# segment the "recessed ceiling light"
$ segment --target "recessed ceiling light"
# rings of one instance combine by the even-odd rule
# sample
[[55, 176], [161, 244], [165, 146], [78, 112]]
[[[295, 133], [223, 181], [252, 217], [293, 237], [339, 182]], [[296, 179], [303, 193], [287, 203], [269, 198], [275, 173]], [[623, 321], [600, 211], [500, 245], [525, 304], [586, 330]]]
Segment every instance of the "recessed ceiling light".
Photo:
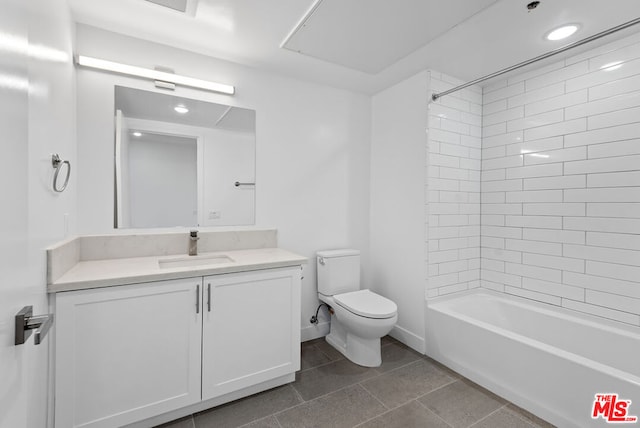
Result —
[[601, 70], [608, 71], [612, 71], [621, 68], [623, 64], [623, 61], [616, 61], [614, 62], [608, 63], [600, 67]]
[[182, 104], [180, 104], [176, 106], [175, 105], [174, 109], [177, 113], [181, 114], [185, 114], [189, 112], [189, 109], [185, 106]]
[[138, 131], [136, 131], [131, 134], [135, 137], [141, 137], [142, 135], [142, 133]]
[[556, 41], [564, 39], [574, 34], [579, 28], [579, 26], [575, 24], [569, 24], [555, 29], [549, 32], [545, 37], [548, 40], [552, 41]]

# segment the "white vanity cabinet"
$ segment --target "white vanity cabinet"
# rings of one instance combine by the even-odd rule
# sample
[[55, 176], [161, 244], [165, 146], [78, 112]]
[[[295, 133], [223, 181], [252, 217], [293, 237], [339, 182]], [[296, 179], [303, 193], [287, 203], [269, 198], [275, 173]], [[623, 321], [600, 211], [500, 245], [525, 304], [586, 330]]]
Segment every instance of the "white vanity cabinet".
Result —
[[186, 414], [268, 388], [271, 380], [291, 381], [299, 365], [300, 337], [300, 296], [301, 274], [300, 266], [245, 272], [55, 293], [56, 334], [55, 369], [55, 428], [86, 427], [119, 427], [180, 409], [187, 410]]
[[202, 392], [204, 400], [216, 397], [300, 370], [300, 292], [301, 270], [297, 267], [292, 269], [281, 269], [204, 277], [203, 343]]
[[55, 309], [56, 324], [55, 423], [56, 428], [85, 427], [116, 427], [195, 403], [200, 400], [200, 341], [202, 329], [202, 310], [197, 311], [196, 302], [201, 299], [202, 277], [133, 285], [93, 289], [56, 294]]

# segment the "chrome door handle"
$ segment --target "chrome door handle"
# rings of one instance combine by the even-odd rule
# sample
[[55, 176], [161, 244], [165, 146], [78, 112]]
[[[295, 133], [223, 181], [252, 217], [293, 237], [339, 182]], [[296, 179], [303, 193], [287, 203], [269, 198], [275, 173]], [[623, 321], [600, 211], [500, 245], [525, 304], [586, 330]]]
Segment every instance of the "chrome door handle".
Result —
[[208, 285], [207, 289], [208, 297], [207, 303], [208, 307], [208, 312], [212, 311], [211, 310], [211, 285], [210, 283], [206, 284]]
[[54, 315], [52, 314], [33, 316], [33, 306], [25, 306], [15, 315], [15, 345], [19, 345], [24, 344], [31, 334], [35, 329], [34, 342], [36, 346], [42, 343], [53, 323]]

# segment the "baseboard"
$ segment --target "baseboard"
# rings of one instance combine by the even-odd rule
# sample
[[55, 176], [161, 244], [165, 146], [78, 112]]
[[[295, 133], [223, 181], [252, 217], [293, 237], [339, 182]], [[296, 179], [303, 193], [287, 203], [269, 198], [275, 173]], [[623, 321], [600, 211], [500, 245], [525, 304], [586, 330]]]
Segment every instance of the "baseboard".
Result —
[[392, 337], [413, 349], [422, 354], [425, 354], [425, 339], [413, 333], [408, 330], [403, 328], [396, 325], [389, 334]]
[[326, 336], [330, 330], [330, 322], [320, 322], [319, 324], [313, 325], [308, 326], [301, 329], [301, 342], [307, 341]]

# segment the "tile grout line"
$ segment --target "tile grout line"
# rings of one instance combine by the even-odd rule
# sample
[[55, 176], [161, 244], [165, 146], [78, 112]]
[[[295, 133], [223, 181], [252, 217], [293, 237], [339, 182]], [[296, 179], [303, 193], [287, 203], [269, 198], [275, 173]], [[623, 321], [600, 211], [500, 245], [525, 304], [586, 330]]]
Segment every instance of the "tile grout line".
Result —
[[[297, 389], [293, 386], [293, 382], [292, 384], [290, 384], [290, 385], [296, 395], [301, 401], [302, 402], [298, 404], [300, 404], [305, 402], [308, 400], [305, 400]], [[295, 407], [294, 405], [293, 407]], [[295, 384], [295, 381], [294, 382]]]
[[[391, 409], [382, 402], [372, 393], [361, 384], [365, 382], [393, 372], [400, 369], [425, 360], [423, 359], [424, 355], [420, 354], [416, 360], [407, 363], [384, 372], [377, 371], [376, 368], [372, 368], [377, 374], [366, 379], [344, 386], [341, 388], [326, 393], [308, 400], [305, 400], [292, 383], [292, 387], [303, 402], [289, 408], [274, 413], [273, 415], [278, 420], [277, 415], [306, 403], [314, 401], [327, 396], [331, 394], [345, 389], [349, 387], [359, 386], [375, 399], [382, 404], [385, 409], [392, 410], [401, 406], [396, 406]], [[336, 363], [346, 359], [341, 359], [307, 369], [310, 370], [328, 365], [332, 363]], [[452, 378], [452, 382], [446, 383], [449, 384], [456, 381], [457, 379]], [[384, 346], [392, 345], [394, 343], [390, 343]]]
[[363, 421], [353, 426], [354, 428], [360, 426], [361, 426], [366, 423], [382, 416], [392, 411], [391, 409], [390, 409], [380, 400], [372, 393], [368, 390], [362, 385], [360, 384], [356, 384], [359, 386], [370, 396], [373, 398], [382, 405], [385, 410], [381, 413]]
[[[368, 381], [369, 379], [365, 380], [358, 384], [368, 393], [372, 396], [386, 408], [389, 410], [373, 418], [374, 419], [378, 417], [388, 413], [399, 408], [419, 399], [419, 398], [459, 381], [459, 379], [453, 378], [445, 374], [445, 375], [451, 379], [450, 381], [425, 393], [418, 396], [398, 405], [392, 407], [388, 406], [381, 401], [375, 394], [367, 389], [362, 383]], [[392, 372], [403, 367], [405, 367], [413, 363], [417, 363], [423, 359], [420, 359], [396, 368], [380, 375], [383, 375]], [[424, 406], [422, 406], [432, 413], [434, 412]], [[443, 420], [447, 426], [451, 426], [447, 422]], [[443, 419], [437, 415], [439, 419]], [[422, 405], [419, 401], [417, 402]], [[365, 421], [361, 423], [368, 422]]]
[[[279, 425], [281, 426], [279, 421], [276, 415], [278, 414], [292, 409], [313, 400], [308, 401], [303, 399], [299, 392], [295, 388], [292, 384], [286, 384], [292, 388], [295, 394], [301, 401], [301, 402], [294, 405], [277, 411], [269, 414], [260, 418], [250, 421], [244, 424], [239, 427], [243, 427], [245, 426], [269, 417], [272, 416], [277, 420]], [[195, 423], [194, 421], [194, 428], [196, 428]], [[247, 398], [249, 397], [244, 397]]]
[[449, 427], [452, 427], [452, 425], [450, 424], [439, 415], [430, 409], [423, 403], [418, 399], [414, 399], [417, 403], [428, 411], [435, 416]]
[[290, 407], [285, 409], [280, 410], [276, 412], [272, 413], [273, 417], [284, 412], [300, 406], [320, 399], [325, 397], [336, 392], [344, 390], [344, 389], [358, 385], [358, 383], [353, 383], [355, 384], [350, 384], [338, 389], [334, 390], [313, 398], [309, 400], [303, 400], [303, 402]]
[[[273, 413], [268, 416], [273, 416], [278, 422], [281, 427], [282, 426], [277, 416], [287, 411], [300, 406], [320, 399], [332, 394], [346, 389], [351, 387], [358, 386], [362, 388], [365, 392], [373, 397], [377, 401], [386, 409], [389, 408], [383, 403], [375, 396], [365, 388], [359, 383], [355, 383], [353, 384], [347, 385], [334, 391], [329, 392], [309, 400], [303, 400], [303, 402], [291, 407]], [[388, 410], [376, 416], [377, 417], [382, 415], [388, 413]], [[367, 379], [361, 382], [363, 382], [370, 379]], [[363, 423], [369, 420], [362, 422]]]
[[277, 423], [280, 428], [284, 428], [281, 423], [277, 416], [274, 414], [272, 415], [274, 419], [275, 419]]
[[[366, 392], [382, 405], [388, 411], [392, 410], [391, 408], [386, 405], [374, 394], [365, 387], [362, 383], [358, 383], [359, 386]], [[383, 412], [386, 413], [388, 412]]]
[[[472, 428], [481, 422], [493, 415], [504, 409], [510, 403], [508, 400], [507, 402], [492, 412], [481, 418], [477, 421], [471, 424], [468, 428]], [[527, 423], [529, 422], [522, 420]]]
[[453, 379], [449, 382], [424, 393], [424, 394], [421, 395], [415, 398], [416, 400], [420, 400], [419, 399], [437, 391], [441, 389], [451, 385], [456, 382], [460, 381], [460, 379], [455, 379], [451, 378]]
[[469, 426], [468, 428], [471, 428], [475, 426], [484, 420], [488, 418], [492, 415], [503, 409], [505, 406], [506, 408], [506, 404], [503, 404], [503, 405], [493, 411], [476, 421], [470, 425]]
[[[298, 391], [290, 384], [291, 387], [294, 391], [296, 395], [297, 396], [303, 401], [294, 405], [277, 411], [272, 413], [267, 416], [272, 416], [278, 420], [278, 424], [280, 425], [280, 423], [277, 417], [277, 415], [284, 412], [300, 406], [304, 404], [314, 400], [315, 399], [309, 400], [304, 400]], [[259, 418], [249, 423], [251, 423], [264, 418]]]
[[311, 367], [309, 367], [303, 370], [300, 370], [300, 372], [304, 372], [328, 365], [340, 361], [344, 360], [344, 358], [341, 358], [341, 359], [329, 361], [329, 362], [324, 363]]
[[[356, 383], [352, 384], [346, 385], [338, 389], [331, 391], [325, 393], [316, 397], [314, 397], [308, 400], [303, 400], [303, 402], [296, 405], [291, 408], [296, 407], [300, 405], [314, 401], [327, 396], [335, 392], [337, 392], [349, 387], [356, 385], [358, 383]], [[285, 410], [289, 410], [290, 408], [289, 409], [285, 409]]]
[[[269, 418], [272, 417], [277, 420], [277, 418], [275, 418], [274, 414], [270, 414], [268, 415], [254, 420], [239, 426], [236, 428], [241, 428], [246, 427], [252, 424]], [[279, 422], [278, 423], [279, 425]]]

